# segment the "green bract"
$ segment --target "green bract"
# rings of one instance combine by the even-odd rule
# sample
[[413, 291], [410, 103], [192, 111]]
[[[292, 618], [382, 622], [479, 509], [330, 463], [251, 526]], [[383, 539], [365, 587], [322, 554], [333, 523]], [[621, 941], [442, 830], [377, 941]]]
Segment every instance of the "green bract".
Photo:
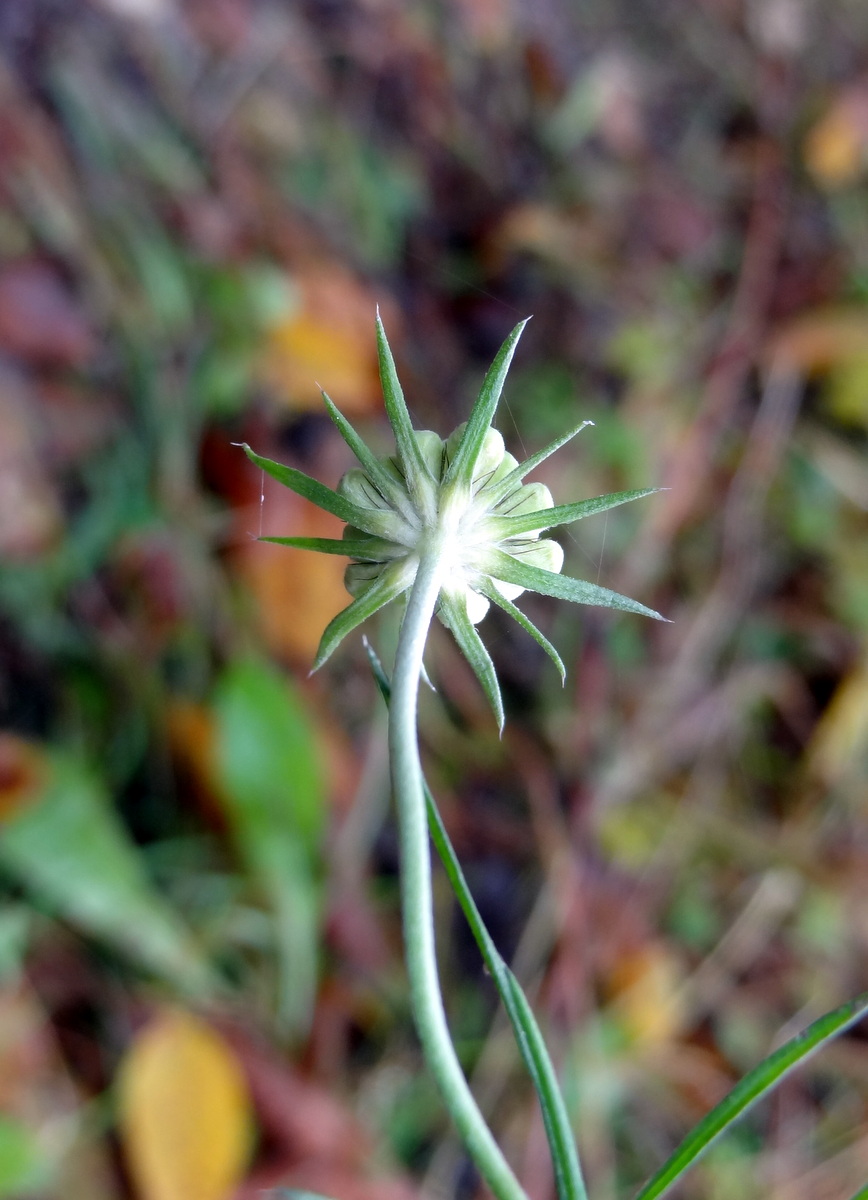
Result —
[[526, 589], [580, 603], [620, 609], [661, 619], [657, 613], [635, 601], [597, 585], [560, 576], [564, 553], [557, 542], [540, 536], [542, 532], [650, 494], [654, 489], [624, 491], [557, 507], [544, 484], [523, 482], [530, 472], [591, 422], [584, 421], [522, 463], [505, 451], [502, 435], [491, 426], [509, 365], [526, 321], [516, 326], [497, 353], [468, 420], [444, 440], [432, 431], [413, 429], [380, 317], [376, 316], [380, 372], [387, 412], [397, 442], [394, 455], [377, 458], [324, 392], [326, 409], [360, 464], [343, 477], [335, 492], [296, 470], [263, 458], [244, 445], [249, 458], [280, 482], [347, 522], [342, 539], [271, 537], [262, 540], [349, 557], [344, 583], [354, 599], [325, 629], [313, 668], [321, 666], [349, 632], [385, 605], [407, 593], [415, 579], [421, 552], [437, 542], [444, 565], [437, 615], [451, 631], [480, 680], [502, 726], [502, 704], [493, 665], [475, 627], [493, 602], [516, 620], [551, 657], [564, 680], [565, 668], [555, 648], [512, 602]]

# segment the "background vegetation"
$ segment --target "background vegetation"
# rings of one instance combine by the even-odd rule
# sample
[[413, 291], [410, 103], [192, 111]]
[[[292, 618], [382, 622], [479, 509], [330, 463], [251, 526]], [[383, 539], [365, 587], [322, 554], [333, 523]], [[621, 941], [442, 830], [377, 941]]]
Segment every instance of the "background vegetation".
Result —
[[[372, 318], [380, 303], [417, 425], [447, 433], [464, 417], [484, 368], [515, 321], [531, 312], [499, 423], [513, 449], [529, 451], [586, 416], [597, 423], [540, 473], [560, 500], [659, 483], [670, 491], [572, 528], [567, 568], [666, 612], [672, 625], [527, 600], [569, 666], [565, 692], [533, 643], [492, 615], [485, 625], [510, 706], [502, 744], [466, 665], [444, 636], [430, 652], [439, 695], [425, 699], [423, 734], [444, 816], [496, 940], [534, 997], [564, 1076], [595, 1198], [626, 1199], [680, 1137], [775, 1041], [868, 985], [868, 193], [868, 9], [856, 0], [439, 0], [6, 0], [0, 21], [0, 1196], [56, 1200], [251, 1200], [271, 1185], [305, 1186], [343, 1200], [474, 1197], [478, 1191], [420, 1063], [408, 1015], [397, 915], [395, 836], [387, 803], [383, 715], [358, 641], [312, 680], [306, 674], [324, 623], [344, 602], [340, 563], [255, 542], [258, 533], [333, 535], [331, 520], [258, 475], [234, 444], [243, 440], [332, 484], [350, 463], [318, 400], [320, 383], [372, 438], [384, 436]], [[858, 1029], [820, 1057], [698, 1167], [679, 1195], [694, 1200], [839, 1200], [868, 1179], [868, 1045]], [[442, 952], [452, 1018], [477, 1089], [533, 1200], [553, 1196], [542, 1127], [468, 934], [442, 890]], [[395, 630], [386, 622], [369, 632], [386, 656]]]

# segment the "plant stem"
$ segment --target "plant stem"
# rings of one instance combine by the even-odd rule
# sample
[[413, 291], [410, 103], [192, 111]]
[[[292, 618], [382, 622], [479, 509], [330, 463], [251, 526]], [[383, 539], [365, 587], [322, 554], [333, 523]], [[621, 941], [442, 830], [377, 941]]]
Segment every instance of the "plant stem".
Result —
[[422, 547], [418, 569], [401, 628], [393, 673], [389, 731], [389, 746], [392, 786], [400, 821], [402, 906], [405, 947], [414, 1016], [425, 1057], [435, 1077], [445, 1103], [474, 1162], [498, 1200], [528, 1200], [525, 1193], [505, 1159], [473, 1097], [457, 1057], [448, 1028], [439, 981], [435, 947], [430, 852], [424, 788], [417, 734], [417, 700], [423, 653], [445, 569], [447, 533], [438, 531]]

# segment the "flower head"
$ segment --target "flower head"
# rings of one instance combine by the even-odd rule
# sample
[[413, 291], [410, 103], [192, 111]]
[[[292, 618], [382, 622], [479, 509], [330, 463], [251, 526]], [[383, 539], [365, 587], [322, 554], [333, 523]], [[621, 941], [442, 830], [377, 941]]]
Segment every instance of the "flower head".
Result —
[[493, 603], [513, 617], [551, 657], [564, 680], [565, 668], [554, 647], [512, 602], [526, 589], [580, 603], [616, 608], [661, 619], [657, 613], [635, 601], [594, 584], [560, 576], [564, 553], [556, 541], [540, 536], [545, 531], [647, 495], [657, 489], [627, 491], [556, 507], [546, 486], [523, 481], [543, 460], [592, 422], [586, 420], [520, 464], [505, 448], [502, 436], [491, 425], [514, 350], [526, 322], [521, 322], [506, 339], [485, 379], [469, 419], [444, 440], [429, 430], [413, 430], [380, 316], [376, 316], [380, 372], [387, 412], [396, 440], [395, 454], [377, 458], [324, 392], [324, 401], [330, 416], [360, 464], [342, 478], [335, 492], [295, 469], [265, 459], [244, 445], [249, 458], [280, 482], [347, 522], [342, 539], [271, 537], [262, 540], [349, 557], [344, 583], [354, 599], [325, 629], [313, 668], [321, 666], [351, 630], [392, 600], [404, 595], [412, 587], [422, 550], [435, 540], [444, 562], [438, 612], [476, 672], [502, 725], [502, 705], [493, 666], [475, 627]]

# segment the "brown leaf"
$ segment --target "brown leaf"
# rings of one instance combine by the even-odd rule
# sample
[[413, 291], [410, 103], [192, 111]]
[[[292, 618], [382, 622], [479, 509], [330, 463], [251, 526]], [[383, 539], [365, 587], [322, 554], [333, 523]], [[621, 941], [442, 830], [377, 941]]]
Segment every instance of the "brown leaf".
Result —
[[120, 1131], [127, 1162], [141, 1200], [228, 1200], [243, 1176], [251, 1145], [252, 1111], [244, 1077], [234, 1052], [222, 1037], [201, 1019], [180, 1010], [163, 1010], [139, 1035], [124, 1060], [119, 1080]]
[[0, 822], [13, 815], [26, 805], [38, 799], [42, 792], [48, 773], [43, 754], [37, 746], [12, 733], [3, 731], [0, 735]]

